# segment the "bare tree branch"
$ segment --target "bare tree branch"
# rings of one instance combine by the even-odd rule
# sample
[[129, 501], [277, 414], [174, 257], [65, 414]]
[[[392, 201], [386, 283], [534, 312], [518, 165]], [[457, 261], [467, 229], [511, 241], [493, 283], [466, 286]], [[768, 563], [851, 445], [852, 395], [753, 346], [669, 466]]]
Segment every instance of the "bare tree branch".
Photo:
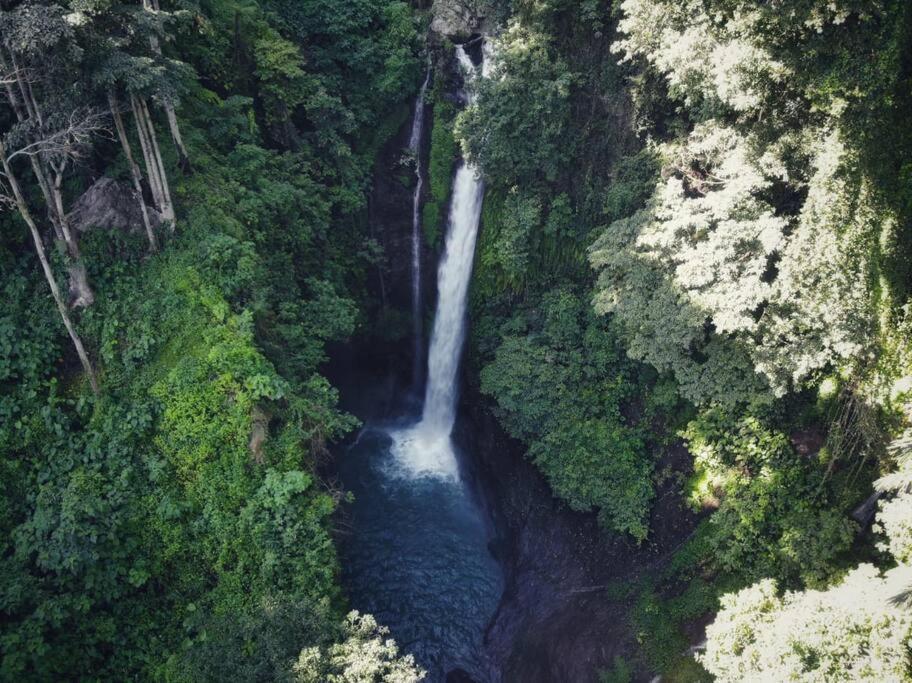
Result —
[[77, 160], [84, 157], [92, 137], [99, 135], [111, 136], [107, 120], [107, 114], [100, 109], [80, 108], [69, 113], [65, 119], [51, 130], [43, 133], [39, 132], [32, 142], [14, 151], [7, 158], [8, 162], [19, 156], [40, 156], [48, 159], [55, 167], [64, 166], [71, 160]]

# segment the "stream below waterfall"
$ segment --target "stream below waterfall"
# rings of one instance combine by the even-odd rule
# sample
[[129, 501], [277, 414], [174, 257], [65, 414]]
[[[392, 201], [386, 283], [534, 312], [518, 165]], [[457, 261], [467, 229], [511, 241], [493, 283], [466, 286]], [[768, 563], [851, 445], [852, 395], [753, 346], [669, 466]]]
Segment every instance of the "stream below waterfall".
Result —
[[[404, 416], [396, 422], [368, 424], [341, 458], [339, 472], [344, 488], [355, 495], [349, 509], [352, 534], [342, 544], [344, 579], [353, 608], [374, 614], [390, 631], [403, 651], [411, 653], [427, 671], [429, 681], [444, 681], [448, 673], [458, 669], [480, 683], [495, 677], [483, 646], [484, 631], [495, 612], [503, 589], [503, 571], [488, 549], [494, 533], [486, 513], [463, 473], [462, 457], [452, 438], [457, 412], [459, 364], [465, 338], [466, 306], [484, 189], [474, 167], [462, 162], [455, 172], [445, 245], [438, 269], [438, 299], [427, 356], [427, 381], [421, 415]], [[416, 357], [421, 349], [418, 230], [421, 171], [419, 164], [413, 218], [413, 301]], [[473, 81], [482, 74], [461, 46], [457, 50], [470, 100]], [[420, 143], [423, 92], [428, 87], [426, 79], [416, 104], [410, 147], [417, 151]]]

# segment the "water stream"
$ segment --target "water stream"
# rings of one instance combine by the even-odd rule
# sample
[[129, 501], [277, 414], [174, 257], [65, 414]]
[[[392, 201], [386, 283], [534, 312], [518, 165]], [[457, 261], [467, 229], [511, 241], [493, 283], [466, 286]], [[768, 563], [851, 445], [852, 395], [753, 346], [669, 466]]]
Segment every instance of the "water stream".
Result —
[[425, 110], [425, 99], [431, 76], [431, 72], [429, 68], [417, 96], [415, 106], [408, 150], [414, 155], [415, 163], [416, 184], [413, 195], [411, 248], [412, 266], [411, 270], [413, 331], [413, 372], [412, 379], [415, 387], [419, 387], [422, 380], [423, 340], [423, 331], [421, 285], [421, 203], [424, 180], [421, 159], [421, 145], [423, 133]]
[[[406, 416], [392, 423], [368, 425], [342, 460], [340, 472], [344, 486], [356, 496], [351, 508], [352, 534], [343, 546], [345, 581], [354, 608], [373, 613], [388, 626], [402, 649], [413, 654], [428, 671], [429, 681], [443, 681], [447, 672], [459, 667], [481, 683], [493, 678], [482, 648], [483, 631], [495, 609], [504, 586], [501, 569], [488, 550], [493, 531], [469, 484], [461, 475], [463, 456], [451, 438], [457, 415], [459, 363], [465, 336], [467, 298], [484, 188], [472, 165], [462, 163], [455, 173], [444, 251], [438, 269], [438, 299], [428, 354], [428, 369], [424, 405], [420, 416]], [[461, 46], [457, 50], [469, 91], [479, 71]]]

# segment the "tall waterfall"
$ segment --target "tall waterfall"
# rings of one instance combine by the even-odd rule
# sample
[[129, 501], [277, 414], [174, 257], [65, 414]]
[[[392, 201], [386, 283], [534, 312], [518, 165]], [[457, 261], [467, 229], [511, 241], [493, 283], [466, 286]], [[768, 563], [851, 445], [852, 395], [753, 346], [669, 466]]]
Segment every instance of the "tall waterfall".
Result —
[[[427, 670], [427, 682], [442, 683], [455, 671], [463, 671], [471, 680], [494, 681], [498, 672], [484, 644], [485, 628], [495, 612], [504, 587], [502, 567], [492, 554], [493, 527], [470, 482], [461, 479], [456, 447], [451, 436], [455, 422], [458, 393], [458, 368], [466, 331], [466, 306], [484, 189], [471, 164], [458, 166], [454, 178], [443, 253], [438, 268], [438, 297], [433, 327], [425, 337], [428, 360], [425, 402], [420, 421], [413, 411], [401, 418], [366, 427], [339, 462], [342, 484], [355, 495], [350, 508], [353, 534], [339, 546], [345, 558], [343, 576], [354, 608], [380, 616], [400, 643]], [[468, 91], [484, 71], [473, 66], [463, 48], [458, 49]], [[419, 123], [412, 123], [413, 140], [420, 139]], [[378, 405], [378, 414], [386, 416], [387, 402]], [[420, 118], [420, 99], [416, 106], [416, 120]]]
[[483, 188], [472, 165], [462, 163], [455, 174], [445, 253], [439, 266], [438, 279], [439, 296], [428, 359], [428, 377], [422, 421], [422, 425], [439, 433], [449, 435], [454, 423], [457, 397], [457, 372], [465, 334], [465, 312], [468, 287], [472, 269], [477, 230], [481, 211]]
[[424, 183], [421, 162], [421, 145], [423, 130], [426, 92], [430, 81], [431, 73], [429, 69], [417, 97], [409, 142], [409, 150], [414, 154], [415, 162], [416, 184], [413, 197], [412, 234], [412, 305], [413, 327], [413, 381], [416, 387], [420, 386], [423, 355], [423, 330], [421, 294], [421, 260], [420, 256], [421, 236], [421, 197]]
[[[417, 425], [394, 435], [394, 452], [397, 462], [412, 476], [436, 476], [442, 478], [458, 479], [458, 466], [450, 438], [455, 421], [458, 392], [457, 375], [465, 334], [467, 293], [472, 270], [475, 246], [482, 205], [483, 186], [472, 164], [461, 163], [455, 174], [445, 247], [438, 271], [438, 299], [428, 356], [428, 375], [422, 419]], [[478, 73], [464, 47], [458, 46], [457, 55], [465, 76], [469, 101], [473, 99], [473, 85]]]

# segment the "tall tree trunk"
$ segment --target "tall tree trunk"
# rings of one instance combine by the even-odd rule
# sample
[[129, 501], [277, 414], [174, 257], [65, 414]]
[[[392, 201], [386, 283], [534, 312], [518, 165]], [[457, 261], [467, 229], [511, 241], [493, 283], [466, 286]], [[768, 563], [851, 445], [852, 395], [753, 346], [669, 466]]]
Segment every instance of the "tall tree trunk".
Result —
[[[64, 244], [68, 257], [71, 297], [75, 306], [90, 306], [94, 301], [94, 295], [88, 281], [87, 271], [82, 260], [77, 240], [70, 230], [63, 203], [61, 187], [62, 175], [58, 174], [57, 180], [52, 184], [48, 170], [44, 161], [39, 155], [28, 155], [35, 176], [45, 201], [48, 216], [58, 240]], [[19, 92], [19, 97], [10, 83], [6, 84], [7, 97], [18, 121], [23, 122], [33, 119], [40, 123], [40, 112], [31, 87], [25, 80], [14, 54], [10, 52], [12, 70], [0, 50], [0, 68], [15, 75]]]
[[129, 141], [116, 97], [112, 90], [109, 94], [109, 102], [113, 118], [119, 139], [129, 166], [134, 188], [141, 211], [143, 222], [152, 252], [158, 252], [158, 243], [149, 217], [147, 208], [143, 197], [140, 170], [134, 159]]
[[93, 392], [98, 395], [99, 387], [95, 371], [72, 321], [53, 274], [38, 229], [22, 194], [21, 189], [6, 157], [6, 149], [0, 140], [0, 161], [13, 194], [14, 199], [20, 214], [28, 225], [44, 274], [50, 288], [61, 318], [75, 348], [83, 369], [89, 380]]
[[137, 97], [131, 94], [131, 106], [134, 116], [134, 121], [144, 160], [147, 176], [155, 205], [159, 212], [163, 214], [164, 203], [158, 169], [158, 164], [153, 158], [153, 152], [148, 137], [148, 132], [145, 126]]
[[[16, 116], [17, 120], [24, 121], [26, 117], [26, 113], [23, 108], [23, 105], [16, 93], [11, 81], [6, 81], [5, 86], [7, 97]], [[8, 66], [3, 57], [2, 51], [0, 51], [0, 69], [2, 69], [4, 74], [9, 73], [12, 75]]]
[[176, 219], [172, 200], [171, 199], [169, 183], [157, 139], [152, 118], [145, 100], [140, 99], [139, 102], [147, 128], [153, 152], [153, 156], [157, 163], [161, 185], [163, 200], [166, 204], [164, 214], [166, 219], [170, 224], [171, 230], [174, 231]]
[[[165, 111], [171, 137], [177, 150], [179, 158], [179, 164], [182, 171], [186, 173], [190, 173], [191, 167], [188, 153], [183, 142], [173, 104], [168, 100], [163, 98], [162, 105]], [[160, 5], [158, 0], [143, 0], [143, 6], [146, 11], [155, 12], [160, 11]], [[160, 57], [162, 53], [161, 47], [157, 36], [151, 35], [149, 39], [151, 48], [154, 54]]]
[[32, 94], [30, 89], [26, 88], [25, 79], [16, 59], [14, 51], [10, 50], [10, 58], [22, 99], [24, 103], [29, 117], [33, 118], [40, 123], [41, 120], [37, 108], [34, 107], [34, 100], [30, 95]]
[[189, 156], [183, 142], [174, 108], [171, 103], [165, 102], [163, 105], [172, 139], [178, 152], [180, 169], [185, 173], [191, 172], [192, 168], [190, 163]]
[[87, 307], [94, 303], [94, 294], [89, 285], [87, 273], [76, 238], [70, 228], [63, 202], [62, 186], [63, 174], [63, 168], [56, 169], [52, 190], [54, 209], [57, 215], [67, 248], [68, 260], [67, 268], [70, 275], [70, 290], [71, 305], [75, 307]]

